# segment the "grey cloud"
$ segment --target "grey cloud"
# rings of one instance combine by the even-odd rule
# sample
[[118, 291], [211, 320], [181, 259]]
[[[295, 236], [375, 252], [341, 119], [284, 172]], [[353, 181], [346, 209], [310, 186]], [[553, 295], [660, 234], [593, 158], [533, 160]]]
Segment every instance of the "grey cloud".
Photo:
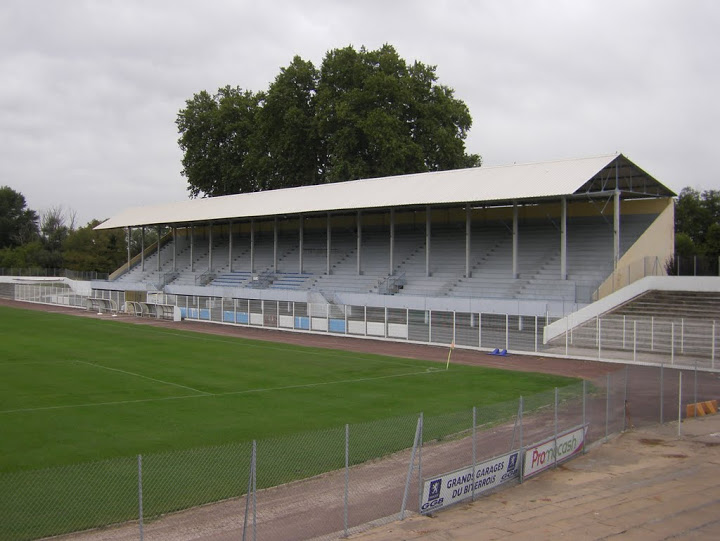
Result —
[[360, 3], [313, 0], [306, 1], [122, 1], [112, 2], [5, 0], [0, 6], [0, 182], [24, 192], [31, 208], [38, 210], [58, 205], [77, 210], [80, 222], [109, 216], [129, 206], [187, 198], [174, 121], [185, 100], [202, 89], [212, 91], [227, 84], [256, 91], [267, 88], [275, 74], [297, 54], [318, 64], [327, 50], [352, 44], [372, 48], [391, 42], [405, 59], [437, 65], [440, 82], [454, 88], [457, 96], [468, 104], [475, 123], [467, 142], [468, 150], [482, 154], [488, 165], [623, 151], [676, 191], [686, 184], [718, 188], [718, 167], [714, 156], [720, 120], [714, 101], [720, 90], [716, 68], [720, 43], [716, 30], [720, 17], [720, 4], [710, 1], [649, 0], [592, 2], [507, 0], [503, 1], [368, 1]]

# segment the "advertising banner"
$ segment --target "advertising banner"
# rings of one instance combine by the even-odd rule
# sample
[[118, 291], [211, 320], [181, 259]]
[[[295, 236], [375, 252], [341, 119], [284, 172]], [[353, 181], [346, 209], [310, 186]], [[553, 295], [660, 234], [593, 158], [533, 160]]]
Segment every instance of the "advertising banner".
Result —
[[519, 477], [519, 450], [481, 463], [448, 473], [428, 479], [424, 483], [421, 513], [425, 514], [436, 511], [470, 497], [485, 492], [509, 480]]
[[582, 449], [585, 435], [587, 430], [587, 426], [577, 428], [558, 434], [557, 439], [553, 437], [526, 448], [524, 460], [523, 473], [523, 479], [527, 478], [540, 472], [579, 453]]

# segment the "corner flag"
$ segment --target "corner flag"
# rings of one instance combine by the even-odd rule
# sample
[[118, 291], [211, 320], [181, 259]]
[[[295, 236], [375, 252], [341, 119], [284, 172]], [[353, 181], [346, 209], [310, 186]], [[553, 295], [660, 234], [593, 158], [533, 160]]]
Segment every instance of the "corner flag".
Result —
[[450, 349], [448, 355], [446, 366], [446, 370], [450, 369], [449, 368], [450, 359], [452, 351], [454, 350], [455, 346], [454, 340], [453, 340], [450, 346]]

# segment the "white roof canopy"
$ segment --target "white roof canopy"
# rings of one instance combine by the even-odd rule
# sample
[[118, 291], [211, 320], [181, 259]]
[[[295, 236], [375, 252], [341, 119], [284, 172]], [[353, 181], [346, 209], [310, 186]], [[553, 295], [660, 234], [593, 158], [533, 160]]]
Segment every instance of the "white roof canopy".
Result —
[[619, 188], [623, 197], [672, 197], [674, 193], [620, 154], [613, 154], [590, 158], [423, 173], [351, 181], [190, 200], [181, 202], [131, 208], [98, 225], [95, 229], [108, 229], [149, 225], [195, 223], [212, 221], [351, 210], [476, 203], [497, 204], [517, 201], [579, 196], [595, 197], [609, 194]]

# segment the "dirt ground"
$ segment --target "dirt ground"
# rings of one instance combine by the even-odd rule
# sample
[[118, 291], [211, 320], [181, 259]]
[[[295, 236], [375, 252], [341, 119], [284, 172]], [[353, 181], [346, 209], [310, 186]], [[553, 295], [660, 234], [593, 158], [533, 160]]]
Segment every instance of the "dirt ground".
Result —
[[437, 541], [574, 539], [613, 540], [699, 540], [720, 539], [720, 416], [684, 420], [678, 437], [676, 422], [628, 431], [607, 443], [596, 446], [584, 455], [516, 486], [490, 495], [472, 503], [457, 505], [432, 517], [415, 516], [350, 537], [359, 541], [405, 541], [416, 540]]
[[[617, 454], [611, 453], [584, 477], [577, 474], [579, 461], [597, 461], [605, 446], [552, 472], [469, 505], [462, 505], [439, 514], [435, 518], [417, 517], [363, 534], [358, 538], [373, 541], [396, 539], [521, 539], [554, 537], [556, 533], [580, 539], [601, 539], [617, 533], [615, 527], [581, 530], [552, 527], [539, 536], [530, 517], [543, 515], [542, 503], [561, 507], [575, 505], [594, 507], [582, 498], [593, 493], [593, 479], [624, 478], [625, 474], [612, 474], [615, 461], [628, 454], [637, 458], [637, 471], [651, 478], [650, 467], [658, 466], [658, 461], [673, 470], [692, 462], [687, 457], [699, 455], [695, 468], [701, 468], [703, 449], [672, 442], [666, 446], [683, 446], [680, 451], [662, 454], [659, 460], [648, 458], [647, 453], [660, 447], [641, 442], [661, 438], [656, 434], [634, 437], [634, 430], [610, 442], [609, 446], [621, 444]], [[341, 517], [342, 503], [335, 495], [342, 493], [343, 477], [335, 471], [325, 476], [262, 492], [257, 508], [273, 510], [258, 517], [262, 527], [258, 533], [260, 539], [306, 539], [322, 534], [300, 524], [310, 514]], [[119, 315], [114, 319], [128, 323], [269, 341], [445, 362], [448, 348], [370, 339], [274, 330], [191, 321], [173, 322]], [[241, 499], [209, 505], [168, 516], [149, 524], [146, 529], [146, 539], [223, 541], [238, 537], [242, 527]], [[515, 354], [504, 357], [491, 356], [484, 352], [456, 348], [451, 362], [513, 370], [556, 374], [603, 382], [625, 368], [619, 364]], [[632, 366], [627, 368], [624, 396], [628, 399], [629, 423], [648, 425], [659, 422], [658, 409], [665, 407], [664, 421], [677, 417], [677, 398], [671, 388], [678, 382], [674, 371], [668, 370], [662, 385], [668, 389], [660, 403], [658, 368]], [[358, 492], [354, 504], [355, 513], [367, 508], [367, 522], [381, 516], [390, 516], [394, 511], [378, 514], [378, 509], [400, 497], [394, 487], [403, 486], [409, 457], [400, 454], [362, 467], [354, 472], [353, 484]], [[71, 536], [83, 540], [137, 540], [137, 524]], [[112, 317], [74, 308], [36, 304], [0, 299], [0, 305], [106, 319]], [[711, 374], [701, 374], [696, 390], [702, 398], [719, 398], [720, 378]], [[581, 490], [576, 499], [557, 500], [543, 495], [545, 490], [565, 493], [568, 486]], [[642, 539], [664, 539], [649, 525], [644, 523], [639, 531]], [[488, 509], [496, 513], [492, 528], [484, 527]], [[528, 489], [547, 478], [552, 488]], [[568, 521], [573, 511], [555, 516], [558, 522]], [[618, 494], [624, 489], [608, 487], [596, 490]], [[432, 463], [433, 449], [423, 453], [423, 460]], [[718, 532], [711, 523], [699, 533]], [[518, 521], [516, 526], [502, 528], [500, 523]], [[572, 478], [557, 477], [568, 472], [576, 472]], [[690, 381], [698, 374], [687, 373], [684, 380]], [[711, 462], [717, 467], [720, 459], [716, 453]], [[590, 523], [594, 510], [581, 521]], [[437, 452], [447, 458], [448, 447]], [[385, 485], [378, 486], [377, 479], [385, 480]], [[720, 496], [713, 485], [715, 501]], [[516, 517], [529, 517], [526, 522]]]

